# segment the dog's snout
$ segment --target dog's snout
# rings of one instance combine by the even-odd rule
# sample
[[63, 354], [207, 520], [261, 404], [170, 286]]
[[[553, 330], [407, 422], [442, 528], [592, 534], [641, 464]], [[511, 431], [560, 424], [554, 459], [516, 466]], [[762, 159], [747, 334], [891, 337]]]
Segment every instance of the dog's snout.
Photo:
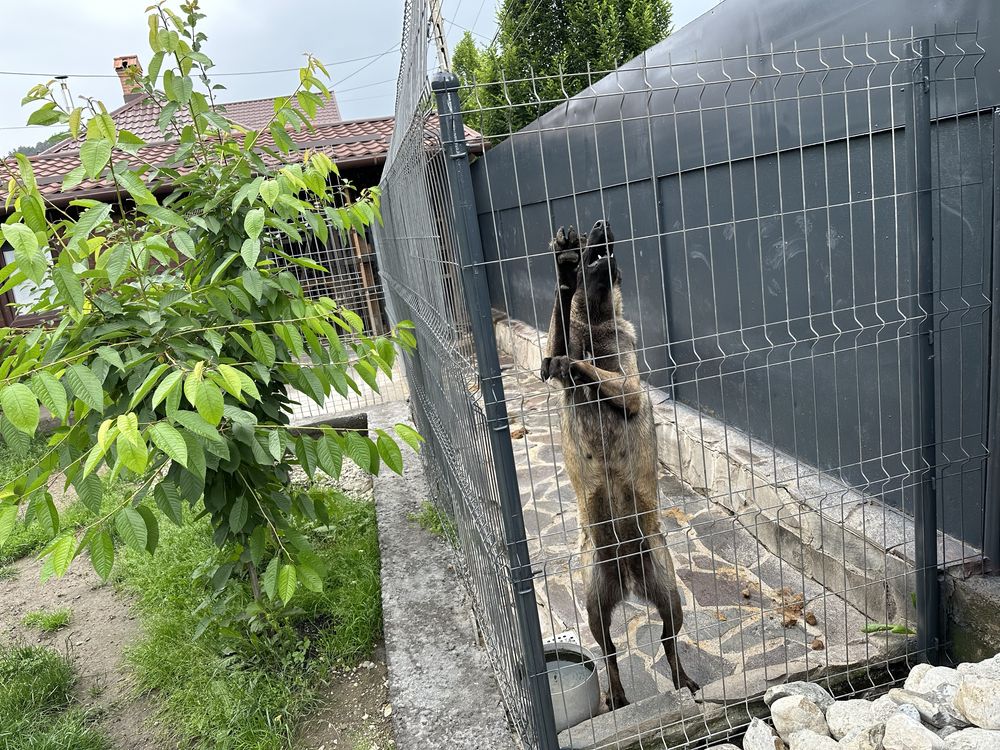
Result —
[[603, 219], [598, 219], [595, 223], [593, 228], [596, 230], [608, 228], [609, 224]]

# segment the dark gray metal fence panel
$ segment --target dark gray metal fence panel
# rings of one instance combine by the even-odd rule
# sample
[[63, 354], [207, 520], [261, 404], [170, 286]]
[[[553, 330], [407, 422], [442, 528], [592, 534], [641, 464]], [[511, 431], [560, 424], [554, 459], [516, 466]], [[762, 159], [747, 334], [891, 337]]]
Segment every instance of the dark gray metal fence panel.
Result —
[[[902, 46], [875, 41], [845, 46], [843, 55], [819, 49], [752, 57], [705, 63], [655, 67], [614, 73], [592, 88], [626, 94], [585, 92], [489, 151], [472, 167], [494, 307], [545, 331], [555, 273], [545, 246], [555, 227], [603, 214], [617, 227], [625, 274], [626, 317], [636, 321], [645, 375], [654, 386], [675, 390], [676, 397], [822, 470], [833, 470], [849, 483], [912, 512], [906, 498], [922, 417], [912, 415], [917, 294], [913, 204], [903, 126], [907, 98], [899, 86]], [[986, 393], [988, 241], [990, 234], [984, 215], [991, 175], [983, 157], [992, 134], [989, 116], [944, 117], [955, 101], [976, 102], [976, 54], [967, 59], [962, 50], [979, 50], [974, 34], [939, 37], [934, 53], [935, 85], [932, 186], [939, 207], [934, 214], [938, 373], [938, 489], [944, 530], [978, 547], [982, 544]]]

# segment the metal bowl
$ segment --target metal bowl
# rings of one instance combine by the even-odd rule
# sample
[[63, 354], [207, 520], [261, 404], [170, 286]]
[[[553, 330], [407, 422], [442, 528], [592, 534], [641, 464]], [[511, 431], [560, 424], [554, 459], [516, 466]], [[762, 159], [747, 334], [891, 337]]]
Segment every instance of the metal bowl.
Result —
[[544, 643], [544, 653], [557, 731], [562, 731], [597, 715], [600, 710], [600, 686], [597, 665], [589, 651], [574, 643], [564, 642]]

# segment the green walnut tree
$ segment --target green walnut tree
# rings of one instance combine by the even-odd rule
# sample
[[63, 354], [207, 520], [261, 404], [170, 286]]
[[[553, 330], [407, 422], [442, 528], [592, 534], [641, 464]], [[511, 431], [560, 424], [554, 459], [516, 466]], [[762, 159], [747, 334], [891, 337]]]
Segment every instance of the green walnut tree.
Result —
[[[330, 298], [307, 299], [288, 263], [323, 272], [321, 266], [282, 251], [281, 240], [328, 242], [330, 232], [360, 231], [380, 216], [377, 189], [355, 191], [348, 202], [335, 165], [324, 153], [298, 151], [289, 132], [305, 128], [328, 92], [324, 65], [309, 56], [292, 95], [277, 100], [270, 124], [257, 133], [230, 121], [213, 100], [220, 86], [211, 84], [198, 3], [187, 2], [176, 11], [159, 4], [148, 9], [151, 62], [133, 81], [159, 110], [159, 129], [178, 144], [169, 164], [146, 163], [143, 139], [118, 127], [99, 101], [66, 110], [48, 84], [32, 88], [24, 102], [37, 104], [29, 123], [67, 126], [73, 138], [81, 138], [80, 165], [66, 176], [64, 189], [86, 180], [102, 180], [115, 188], [109, 200], [78, 199], [65, 211], [47, 204], [26, 157], [4, 165], [9, 182], [8, 219], [0, 228], [16, 259], [0, 271], [0, 293], [29, 281], [41, 294], [33, 313], [54, 313], [53, 324], [0, 330], [0, 435], [13, 449], [24, 450], [39, 426], [41, 403], [59, 422], [39, 462], [0, 489], [0, 546], [18, 523], [39, 523], [52, 534], [43, 551], [45, 575], [61, 575], [79, 555], [86, 555], [102, 578], [112, 572], [116, 536], [132, 547], [155, 551], [160, 517], [176, 523], [208, 515], [221, 553], [216, 583], [232, 577], [252, 589], [255, 606], [288, 603], [298, 587], [320, 588], [322, 568], [302, 530], [328, 519], [325, 505], [289, 482], [293, 466], [338, 477], [345, 457], [373, 474], [383, 465], [401, 472], [401, 452], [392, 434], [317, 430], [301, 436], [288, 431], [289, 389], [298, 390], [320, 403], [330, 394], [376, 388], [379, 371], [390, 376], [397, 350], [410, 350], [416, 343], [405, 322], [384, 337], [368, 338], [357, 315]], [[82, 528], [64, 528], [49, 488], [54, 481], [69, 484], [94, 516]], [[131, 489], [124, 500], [108, 508], [104, 488], [123, 479]], [[394, 434], [417, 450], [420, 438], [403, 424]]]

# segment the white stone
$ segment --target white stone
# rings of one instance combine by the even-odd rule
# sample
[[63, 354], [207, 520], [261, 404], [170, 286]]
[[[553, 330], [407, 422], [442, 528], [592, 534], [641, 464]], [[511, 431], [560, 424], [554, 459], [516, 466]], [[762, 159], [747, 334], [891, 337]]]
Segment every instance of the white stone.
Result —
[[840, 746], [837, 741], [831, 737], [818, 734], [810, 730], [803, 730], [793, 734], [790, 739], [790, 750], [840, 750]]
[[872, 718], [872, 702], [861, 699], [853, 700], [839, 701], [832, 704], [827, 708], [825, 717], [828, 725], [830, 734], [838, 740], [849, 734], [853, 730], [866, 728], [877, 722]]
[[872, 702], [871, 713], [872, 723], [884, 723], [887, 719], [898, 711], [899, 705], [887, 695], [883, 695]]
[[778, 699], [789, 696], [802, 695], [811, 699], [823, 712], [834, 702], [834, 698], [823, 688], [814, 683], [795, 681], [774, 686], [765, 691], [764, 700], [765, 704], [770, 706]]
[[963, 663], [958, 666], [957, 671], [963, 675], [972, 675], [996, 679], [1000, 679], [1000, 654], [978, 663]]
[[743, 750], [784, 750], [785, 746], [781, 739], [776, 736], [773, 729], [766, 723], [760, 719], [754, 718], [749, 726], [743, 740]]
[[729, 743], [724, 744], [715, 746], [707, 750], [740, 750], [739, 746]]
[[890, 698], [900, 705], [910, 704], [918, 711], [922, 721], [935, 727], [940, 728], [947, 726], [955, 726], [963, 729], [968, 723], [957, 709], [954, 702], [956, 687], [947, 684], [943, 684], [928, 693], [917, 693], [903, 689], [891, 689], [888, 694]]
[[963, 673], [954, 701], [955, 707], [961, 716], [971, 723], [981, 728], [995, 730], [1000, 729], [1000, 680], [973, 673]]
[[885, 724], [877, 724], [862, 730], [856, 730], [842, 739], [839, 743], [840, 750], [883, 750], [883, 746], [882, 742], [885, 730]]
[[1000, 731], [988, 730], [977, 728], [969, 728], [957, 731], [947, 737], [946, 746], [949, 750], [997, 750], [1000, 746]]
[[885, 750], [946, 750], [947, 747], [942, 739], [929, 729], [911, 718], [902, 714], [897, 713], [889, 718], [885, 725], [885, 732], [882, 745]]
[[811, 730], [821, 735], [829, 735], [829, 731], [823, 711], [810, 699], [801, 694], [780, 698], [771, 705], [771, 717], [775, 728], [782, 739], [788, 739], [796, 732], [806, 729]]
[[944, 685], [957, 686], [959, 682], [961, 675], [957, 670], [946, 667], [940, 667], [921, 664], [913, 669], [904, 684], [904, 689], [919, 693], [928, 693]]

